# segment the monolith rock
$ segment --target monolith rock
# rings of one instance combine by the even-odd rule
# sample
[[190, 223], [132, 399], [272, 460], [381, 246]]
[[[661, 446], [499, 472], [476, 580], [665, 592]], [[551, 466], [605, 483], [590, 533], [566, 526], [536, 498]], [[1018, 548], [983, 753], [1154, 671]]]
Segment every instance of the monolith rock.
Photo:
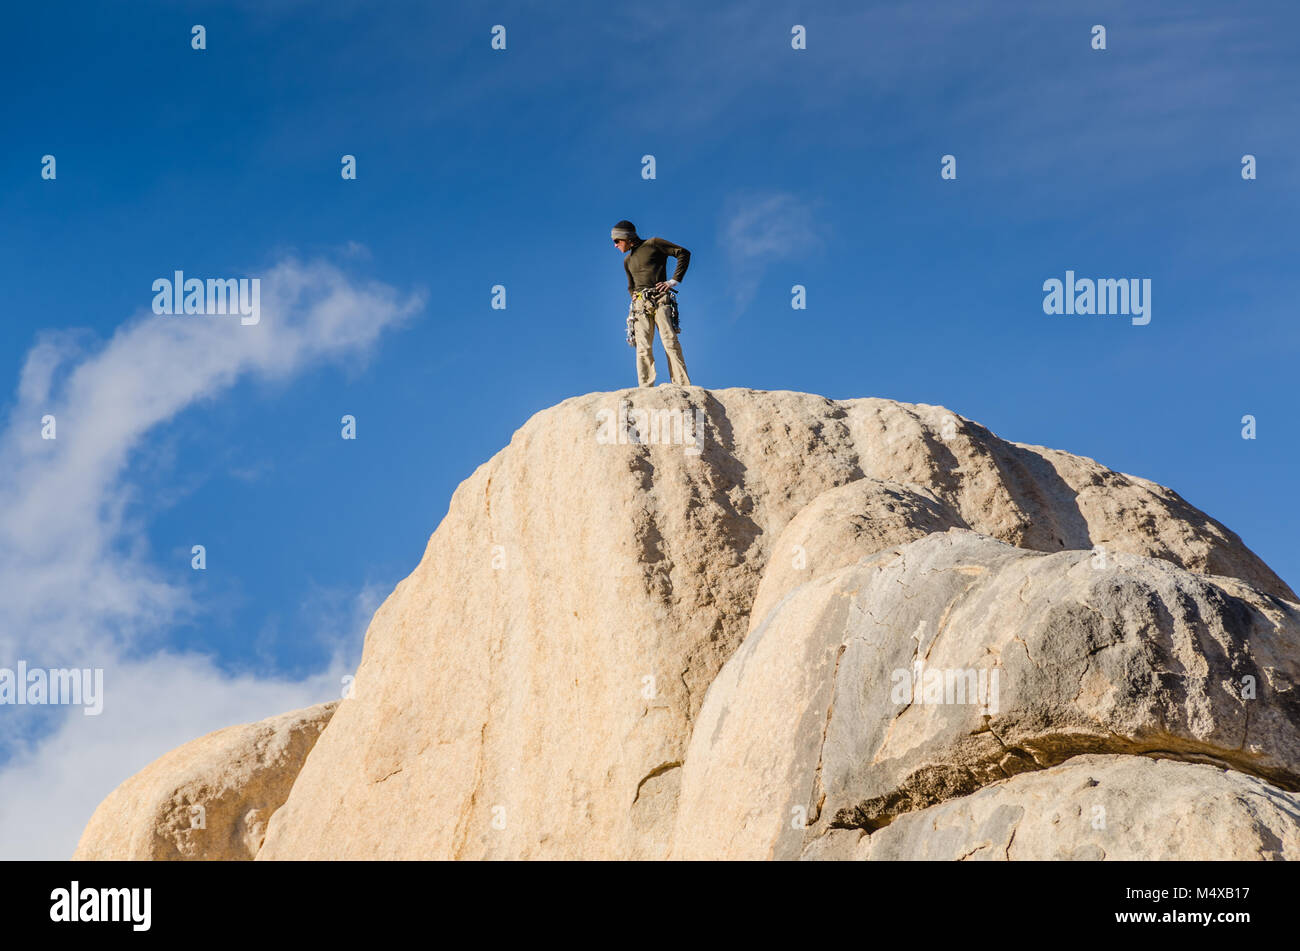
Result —
[[[804, 393], [671, 387], [578, 396], [537, 414], [457, 489], [419, 564], [374, 614], [351, 696], [337, 703], [314, 744], [271, 767], [237, 772], [255, 734], [285, 730], [266, 720], [225, 745], [208, 736], [169, 754], [115, 791], [95, 814], [77, 855], [118, 858], [107, 839], [135, 843], [129, 857], [301, 859], [546, 859], [1295, 858], [1300, 797], [1300, 605], [1294, 592], [1229, 530], [1164, 487], [1058, 450], [1007, 441], [942, 407], [878, 399], [832, 400]], [[202, 841], [176, 827], [196, 788], [221, 789], [221, 832]], [[285, 797], [251, 792], [272, 772]]]

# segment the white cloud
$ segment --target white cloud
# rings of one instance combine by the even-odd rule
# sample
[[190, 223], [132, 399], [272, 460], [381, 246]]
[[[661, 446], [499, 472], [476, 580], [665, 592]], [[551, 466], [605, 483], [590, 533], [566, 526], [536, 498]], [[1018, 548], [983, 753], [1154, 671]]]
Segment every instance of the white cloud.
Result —
[[[0, 747], [19, 751], [0, 772], [0, 838], [7, 857], [67, 857], [93, 807], [121, 780], [177, 744], [223, 726], [246, 722], [336, 697], [341, 675], [351, 669], [364, 620], [352, 615], [351, 630], [334, 632], [335, 658], [328, 670], [297, 684], [270, 676], [222, 674], [207, 658], [147, 652], [148, 639], [193, 608], [182, 591], [165, 582], [151, 563], [141, 531], [123, 516], [134, 489], [124, 477], [128, 461], [152, 429], [202, 400], [214, 398], [242, 377], [285, 378], [323, 360], [362, 360], [379, 336], [419, 309], [423, 302], [379, 283], [357, 283], [327, 263], [286, 260], [262, 274], [261, 323], [247, 326], [232, 318], [136, 316], [96, 350], [84, 347], [84, 334], [46, 334], [29, 352], [17, 390], [16, 402], [0, 440], [0, 491], [7, 502], [0, 510], [0, 665], [105, 667], [105, 712], [97, 718], [47, 707], [44, 713], [62, 717], [59, 726], [32, 745], [18, 736], [23, 727], [11, 706], [4, 709]], [[57, 440], [41, 439], [41, 418], [48, 414], [57, 419]], [[373, 608], [374, 591], [365, 590], [366, 607]]]

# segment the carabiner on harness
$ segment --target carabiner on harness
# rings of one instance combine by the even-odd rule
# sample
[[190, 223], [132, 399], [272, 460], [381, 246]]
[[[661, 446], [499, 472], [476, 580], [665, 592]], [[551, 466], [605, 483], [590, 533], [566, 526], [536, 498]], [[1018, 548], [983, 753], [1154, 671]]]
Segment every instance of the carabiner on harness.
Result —
[[635, 346], [634, 331], [634, 316], [637, 297], [655, 308], [662, 306], [668, 311], [669, 322], [674, 334], [680, 334], [680, 324], [676, 296], [677, 292], [675, 287], [670, 287], [663, 291], [659, 291], [654, 288], [646, 288], [636, 291], [628, 312], [627, 323], [627, 341], [629, 346]]

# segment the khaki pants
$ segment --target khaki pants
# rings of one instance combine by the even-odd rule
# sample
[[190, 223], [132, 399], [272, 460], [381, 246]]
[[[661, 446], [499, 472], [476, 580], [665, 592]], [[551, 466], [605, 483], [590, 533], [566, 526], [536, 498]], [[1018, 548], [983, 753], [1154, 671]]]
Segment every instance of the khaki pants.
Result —
[[691, 385], [678, 337], [672, 328], [667, 308], [647, 302], [639, 292], [630, 305], [633, 318], [633, 336], [636, 348], [636, 359], [638, 383], [642, 387], [654, 386], [656, 376], [653, 352], [653, 339], [656, 325], [668, 360], [671, 382], [686, 386]]

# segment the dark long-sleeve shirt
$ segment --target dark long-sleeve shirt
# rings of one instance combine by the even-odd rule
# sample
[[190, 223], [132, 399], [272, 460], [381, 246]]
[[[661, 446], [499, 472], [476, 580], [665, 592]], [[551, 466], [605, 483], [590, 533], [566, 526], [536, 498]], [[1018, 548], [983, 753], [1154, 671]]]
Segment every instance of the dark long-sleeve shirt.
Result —
[[628, 287], [630, 295], [634, 295], [636, 290], [653, 287], [658, 283], [666, 281], [666, 259], [671, 256], [677, 260], [673, 278], [680, 283], [687, 271], [690, 259], [690, 251], [659, 237], [652, 237], [645, 240], [625, 255], [624, 263], [628, 276]]

